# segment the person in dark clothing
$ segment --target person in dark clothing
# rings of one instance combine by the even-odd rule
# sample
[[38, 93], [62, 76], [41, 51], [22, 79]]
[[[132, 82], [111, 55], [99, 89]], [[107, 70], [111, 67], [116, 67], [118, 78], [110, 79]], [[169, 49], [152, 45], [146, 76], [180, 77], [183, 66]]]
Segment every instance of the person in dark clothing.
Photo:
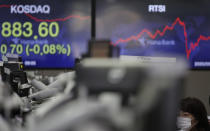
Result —
[[179, 127], [184, 131], [210, 131], [210, 127], [208, 122], [207, 113], [207, 112], [204, 105], [199, 99], [195, 98], [188, 97], [188, 98], [183, 99], [180, 104], [180, 116], [177, 123], [178, 123]]

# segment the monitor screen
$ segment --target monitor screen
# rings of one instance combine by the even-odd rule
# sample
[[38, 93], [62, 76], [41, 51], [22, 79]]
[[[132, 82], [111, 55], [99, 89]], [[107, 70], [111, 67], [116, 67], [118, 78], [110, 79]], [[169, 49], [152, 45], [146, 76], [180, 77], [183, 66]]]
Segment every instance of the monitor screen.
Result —
[[210, 69], [210, 17], [210, 2], [207, 0], [168, 0], [170, 1], [162, 0], [97, 0], [97, 39], [111, 39], [113, 45], [118, 45], [121, 49], [121, 56], [126, 56], [126, 58], [135, 58], [138, 60], [143, 59], [149, 61], [166, 61], [173, 62], [177, 61], [180, 56], [184, 58], [189, 64], [189, 69]]
[[6, 1], [0, 1], [0, 48], [1, 56], [7, 54], [17, 54], [21, 56], [23, 60], [24, 64], [26, 68], [73, 68], [75, 64], [75, 58], [78, 58], [87, 51], [87, 42], [90, 38], [90, 0], [10, 0]]

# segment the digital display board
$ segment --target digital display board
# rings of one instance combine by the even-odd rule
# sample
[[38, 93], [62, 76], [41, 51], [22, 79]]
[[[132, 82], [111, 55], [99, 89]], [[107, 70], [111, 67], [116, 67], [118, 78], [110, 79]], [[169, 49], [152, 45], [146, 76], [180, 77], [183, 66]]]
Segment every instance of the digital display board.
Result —
[[10, 0], [6, 1], [0, 1], [0, 48], [1, 56], [8, 53], [13, 54], [17, 54], [22, 56], [23, 61], [26, 68], [73, 68], [75, 64], [75, 58], [77, 58], [87, 51], [87, 42], [90, 38], [90, 14], [91, 10], [90, 6], [90, 0]]
[[140, 0], [99, 0], [97, 3], [97, 39], [107, 39], [111, 38], [112, 44], [120, 46], [121, 50], [121, 56], [128, 56], [135, 57], [138, 59], [156, 60], [160, 60], [165, 59], [171, 61], [175, 61], [179, 58], [176, 56], [183, 57], [189, 64], [189, 68], [194, 69], [210, 69], [210, 8], [210, 2], [206, 0]]

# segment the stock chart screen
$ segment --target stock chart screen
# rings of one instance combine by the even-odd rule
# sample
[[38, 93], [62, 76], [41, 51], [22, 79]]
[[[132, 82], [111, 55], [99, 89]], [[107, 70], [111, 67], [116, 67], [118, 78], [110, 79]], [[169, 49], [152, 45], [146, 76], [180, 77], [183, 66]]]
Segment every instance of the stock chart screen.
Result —
[[143, 59], [151, 61], [155, 60], [176, 61], [181, 57], [189, 63], [189, 69], [210, 69], [210, 6], [210, 2], [207, 0], [146, 0], [102, 0], [97, 2], [97, 38], [102, 39], [111, 39], [113, 45], [118, 45], [121, 49], [121, 56], [127, 56], [135, 58], [139, 60]]
[[1, 56], [7, 54], [17, 54], [22, 57], [24, 64], [26, 68], [73, 68], [75, 64], [75, 58], [81, 57], [81, 54], [85, 53], [87, 48], [87, 42], [90, 38], [90, 0], [10, 0], [6, 1], [0, 1], [0, 48]]

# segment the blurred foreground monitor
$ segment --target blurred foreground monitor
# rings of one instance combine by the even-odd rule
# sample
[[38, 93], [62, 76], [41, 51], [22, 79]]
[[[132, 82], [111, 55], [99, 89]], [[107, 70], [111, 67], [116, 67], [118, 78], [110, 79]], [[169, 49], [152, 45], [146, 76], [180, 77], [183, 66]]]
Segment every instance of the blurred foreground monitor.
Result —
[[134, 130], [139, 131], [176, 131], [176, 116], [178, 109], [178, 103], [180, 99], [183, 88], [183, 82], [186, 71], [186, 66], [184, 62], [177, 61], [176, 63], [142, 63], [135, 61], [130, 60], [128, 61], [116, 59], [86, 59], [77, 67], [76, 76], [76, 81], [78, 90], [84, 89], [88, 97], [92, 97], [94, 98], [104, 93], [113, 93], [120, 94], [121, 102], [121, 108], [129, 108], [132, 113], [133, 111], [133, 124]]

